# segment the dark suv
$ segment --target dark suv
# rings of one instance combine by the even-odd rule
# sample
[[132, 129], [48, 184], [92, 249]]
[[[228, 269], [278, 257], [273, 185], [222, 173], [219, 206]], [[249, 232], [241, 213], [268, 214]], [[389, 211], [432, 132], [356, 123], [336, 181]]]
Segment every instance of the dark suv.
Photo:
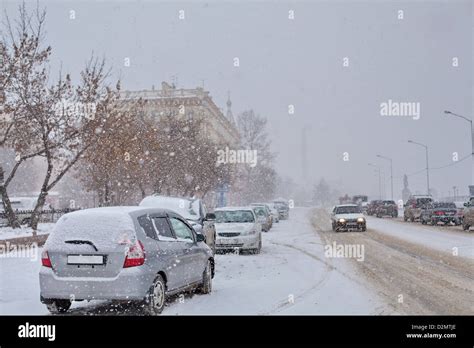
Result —
[[421, 211], [421, 207], [425, 205], [433, 202], [433, 199], [429, 196], [417, 196], [415, 195], [410, 197], [407, 201], [404, 206], [404, 221], [408, 221], [409, 219], [412, 223], [413, 222], [420, 219]]
[[460, 223], [457, 220], [457, 209], [455, 203], [451, 202], [435, 202], [424, 205], [421, 210], [420, 222], [423, 224], [431, 223], [433, 225], [443, 222], [444, 224], [453, 223], [457, 225]]
[[394, 218], [398, 217], [398, 207], [396, 203], [392, 200], [385, 200], [378, 204], [376, 208], [375, 214], [378, 218], [382, 218], [384, 216], [389, 216]]
[[374, 215], [375, 215], [377, 207], [384, 201], [380, 200], [372, 200], [367, 206], [367, 208], [366, 213], [371, 216]]

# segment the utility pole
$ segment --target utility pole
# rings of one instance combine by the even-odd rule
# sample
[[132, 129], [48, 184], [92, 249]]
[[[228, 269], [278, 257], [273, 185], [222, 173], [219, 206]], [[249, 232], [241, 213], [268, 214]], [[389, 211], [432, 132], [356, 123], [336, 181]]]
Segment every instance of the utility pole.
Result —
[[378, 154], [377, 157], [390, 161], [390, 167], [391, 185], [391, 200], [395, 199], [393, 197], [393, 163], [392, 158], [391, 158], [384, 156]]
[[462, 115], [457, 114], [447, 110], [443, 112], [447, 115], [455, 116], [456, 117], [461, 118], [470, 123], [471, 133], [471, 182], [471, 186], [474, 186], [474, 130], [473, 123], [472, 119], [470, 119]]
[[380, 167], [374, 164], [370, 163], [368, 163], [368, 165], [376, 168], [375, 171], [376, 172], [378, 173], [379, 189], [379, 199], [382, 200], [382, 186], [381, 175], [381, 171]]
[[421, 146], [425, 148], [426, 156], [426, 166], [427, 184], [427, 195], [430, 195], [430, 191], [429, 172], [429, 165], [428, 150], [428, 146], [424, 144], [420, 143], [410, 140], [408, 140], [408, 142], [413, 144]]

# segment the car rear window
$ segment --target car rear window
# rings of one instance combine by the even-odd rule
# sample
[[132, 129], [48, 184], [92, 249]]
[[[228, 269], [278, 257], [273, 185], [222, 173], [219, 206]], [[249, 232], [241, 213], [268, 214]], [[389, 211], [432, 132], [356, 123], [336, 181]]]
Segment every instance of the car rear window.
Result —
[[428, 198], [419, 198], [416, 200], [416, 204], [419, 205], [425, 205], [423, 204], [431, 203], [432, 201], [432, 199]]
[[109, 250], [114, 249], [119, 245], [125, 245], [128, 241], [132, 241], [136, 239], [136, 233], [134, 223], [132, 217], [126, 212], [114, 212], [99, 208], [92, 212], [85, 210], [63, 215], [57, 222], [53, 231], [48, 238], [46, 244], [46, 249], [64, 250], [66, 248], [73, 248], [72, 244], [64, 243], [69, 240], [80, 240], [92, 242], [99, 250]]
[[437, 208], [451, 208], [455, 209], [456, 207], [455, 203], [447, 202], [436, 202], [438, 203], [434, 203], [434, 207]]

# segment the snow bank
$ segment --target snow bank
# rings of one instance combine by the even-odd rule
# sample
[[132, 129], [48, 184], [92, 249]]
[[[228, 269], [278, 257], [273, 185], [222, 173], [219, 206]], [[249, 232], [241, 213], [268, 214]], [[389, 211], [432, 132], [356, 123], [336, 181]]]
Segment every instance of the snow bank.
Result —
[[[10, 227], [2, 227], [0, 230], [0, 240], [32, 236], [34, 231], [28, 227], [23, 227], [18, 229], [14, 229]], [[39, 235], [51, 233], [54, 228], [55, 224], [53, 223], [39, 223], [37, 233]]]

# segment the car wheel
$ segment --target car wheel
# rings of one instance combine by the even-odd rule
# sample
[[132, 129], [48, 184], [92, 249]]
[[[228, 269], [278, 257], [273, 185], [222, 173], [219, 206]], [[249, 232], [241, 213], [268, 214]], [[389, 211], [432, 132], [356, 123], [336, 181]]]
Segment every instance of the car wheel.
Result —
[[407, 222], [408, 221], [408, 217], [404, 215], [404, 221]]
[[411, 222], [414, 222], [415, 220], [416, 219], [412, 216], [410, 219]]
[[435, 226], [437, 224], [435, 220], [431, 220], [430, 222], [432, 226]]
[[470, 226], [471, 225], [465, 224], [463, 224], [462, 228], [463, 226], [463, 230], [469, 230]]
[[72, 303], [70, 300], [64, 299], [54, 299], [56, 300], [52, 300], [46, 304], [48, 311], [52, 314], [59, 314], [67, 312], [69, 308], [70, 308]]
[[158, 275], [150, 289], [147, 298], [144, 308], [147, 315], [156, 315], [162, 313], [165, 304], [166, 296], [166, 286], [163, 277], [160, 275]]
[[206, 268], [203, 273], [203, 281], [200, 290], [202, 294], [209, 294], [212, 290], [212, 265], [210, 259], [209, 261], [208, 259]]

